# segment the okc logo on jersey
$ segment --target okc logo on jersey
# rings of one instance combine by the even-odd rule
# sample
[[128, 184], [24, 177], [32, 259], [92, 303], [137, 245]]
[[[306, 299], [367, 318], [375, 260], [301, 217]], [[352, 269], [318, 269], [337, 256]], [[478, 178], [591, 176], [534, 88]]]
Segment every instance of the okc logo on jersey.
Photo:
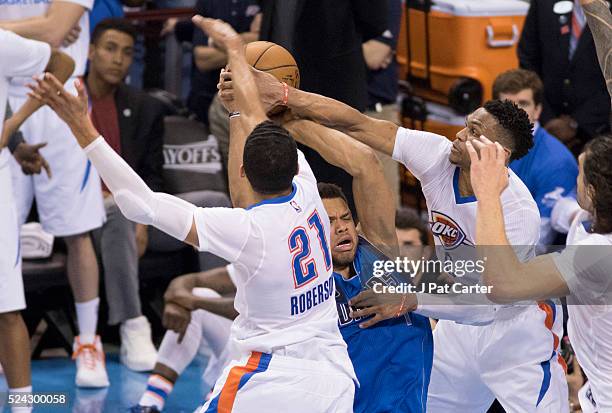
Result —
[[465, 234], [457, 224], [449, 217], [441, 213], [432, 210], [432, 216], [431, 229], [434, 235], [438, 237], [446, 249], [453, 249], [462, 244], [465, 239]]

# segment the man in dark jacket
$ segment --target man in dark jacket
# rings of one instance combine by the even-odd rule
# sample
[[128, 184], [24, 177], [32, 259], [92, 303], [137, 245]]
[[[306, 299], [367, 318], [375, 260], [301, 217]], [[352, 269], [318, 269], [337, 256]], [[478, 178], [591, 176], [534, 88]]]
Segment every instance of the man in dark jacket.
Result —
[[[123, 83], [132, 62], [135, 33], [130, 23], [117, 19], [107, 19], [98, 24], [92, 34], [89, 55], [89, 70], [85, 79], [90, 101], [91, 118], [96, 127], [115, 151], [136, 171], [149, 187], [156, 191], [162, 191], [164, 114], [165, 110], [162, 104], [146, 94]], [[121, 345], [120, 360], [129, 368], [136, 371], [147, 371], [153, 368], [157, 355], [151, 340], [150, 324], [142, 314], [139, 294], [138, 259], [144, 253], [147, 243], [147, 228], [129, 221], [122, 215], [108, 189], [102, 185], [107, 220], [101, 229], [94, 232], [94, 240], [103, 265], [106, 294], [109, 306], [109, 325], [120, 324]]]
[[585, 143], [593, 137], [610, 130], [610, 99], [607, 93], [605, 81], [599, 66], [591, 30], [586, 23], [586, 17], [578, 0], [573, 0], [573, 7], [560, 7], [570, 2], [558, 2], [554, 0], [532, 0], [518, 48], [518, 54], [521, 67], [536, 72], [543, 81], [545, 94], [541, 122], [547, 130], [568, 145], [576, 155]]
[[[261, 0], [261, 8], [263, 13], [260, 40], [268, 40], [281, 45], [290, 51], [297, 61], [300, 71], [300, 89], [337, 99], [361, 111], [365, 111], [368, 102], [367, 87], [367, 71], [361, 45], [368, 40], [382, 35], [387, 29], [387, 2], [366, 0]], [[352, 197], [352, 179], [346, 172], [327, 163], [315, 151], [303, 146], [299, 148], [304, 152], [318, 180], [338, 184], [349, 197], [349, 204], [354, 213], [354, 203]]]

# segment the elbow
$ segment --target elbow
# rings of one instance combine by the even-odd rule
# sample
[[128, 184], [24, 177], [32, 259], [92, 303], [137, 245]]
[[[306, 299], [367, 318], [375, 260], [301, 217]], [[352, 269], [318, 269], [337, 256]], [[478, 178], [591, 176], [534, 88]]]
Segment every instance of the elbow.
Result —
[[501, 282], [497, 280], [489, 274], [485, 274], [483, 278], [484, 285], [487, 287], [486, 295], [488, 300], [489, 300], [496, 304], [508, 304], [516, 301], [512, 295], [510, 288], [507, 283]]
[[360, 145], [355, 154], [351, 156], [352, 160], [349, 164], [355, 168], [351, 171], [351, 175], [355, 177], [367, 174], [371, 174], [375, 171], [382, 171], [382, 164], [374, 150], [364, 145]]

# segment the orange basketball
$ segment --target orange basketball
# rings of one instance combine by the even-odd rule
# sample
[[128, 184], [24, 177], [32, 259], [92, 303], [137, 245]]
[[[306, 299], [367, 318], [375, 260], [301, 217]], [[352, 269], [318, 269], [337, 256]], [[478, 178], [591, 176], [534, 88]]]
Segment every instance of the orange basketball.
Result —
[[272, 74], [279, 80], [286, 83], [291, 87], [299, 88], [300, 79], [298, 66], [292, 55], [283, 47], [271, 42], [263, 41], [255, 41], [246, 45], [246, 58], [247, 62], [257, 69]]

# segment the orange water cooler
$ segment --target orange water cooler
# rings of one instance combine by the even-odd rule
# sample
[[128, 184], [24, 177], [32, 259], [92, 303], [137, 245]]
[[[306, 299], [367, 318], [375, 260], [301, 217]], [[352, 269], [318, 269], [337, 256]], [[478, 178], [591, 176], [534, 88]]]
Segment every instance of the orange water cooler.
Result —
[[[452, 139], [463, 126], [465, 115], [470, 113], [492, 97], [492, 83], [499, 73], [518, 66], [516, 49], [530, 3], [522, 0], [406, 0], [397, 52], [401, 79], [407, 80], [409, 92], [402, 102], [402, 120], [406, 127], [434, 132]], [[420, 207], [421, 202], [405, 196], [407, 191], [414, 192], [414, 178], [407, 174], [402, 175], [402, 199], [405, 204]]]

